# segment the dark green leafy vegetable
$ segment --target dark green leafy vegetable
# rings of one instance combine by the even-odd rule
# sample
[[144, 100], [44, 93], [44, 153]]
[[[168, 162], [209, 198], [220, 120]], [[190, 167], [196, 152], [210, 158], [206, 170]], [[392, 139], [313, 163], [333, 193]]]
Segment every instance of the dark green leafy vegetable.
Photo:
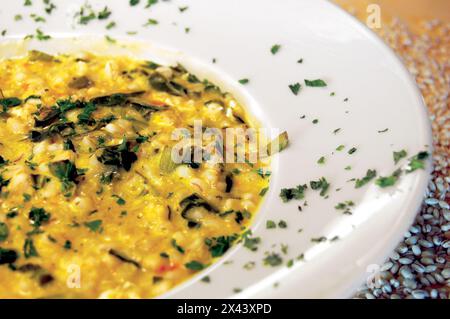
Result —
[[261, 238], [259, 237], [252, 237], [251, 238], [252, 234], [251, 230], [247, 230], [242, 234], [243, 246], [248, 249], [252, 251], [256, 251], [258, 248], [258, 246], [261, 242]]
[[2, 106], [3, 110], [2, 112], [6, 113], [7, 112], [9, 108], [18, 106], [22, 104], [22, 100], [15, 97], [12, 97], [8, 98], [1, 98], [0, 101], [0, 106]]
[[197, 261], [193, 261], [186, 263], [185, 266], [188, 269], [195, 271], [199, 271], [203, 270], [206, 266], [203, 264]]
[[282, 258], [279, 254], [273, 253], [269, 254], [263, 259], [263, 261], [264, 265], [274, 267], [281, 265], [283, 263], [283, 259]]
[[111, 11], [107, 8], [109, 7], [105, 7], [103, 10], [98, 13], [98, 18], [99, 20], [103, 20], [107, 19], [111, 15]]
[[225, 191], [226, 193], [230, 193], [233, 187], [233, 175], [231, 174], [227, 174], [225, 178], [226, 187]]
[[33, 207], [30, 211], [28, 216], [31, 223], [34, 227], [39, 227], [49, 221], [51, 217], [51, 214], [46, 212], [45, 210], [46, 209]]
[[25, 241], [23, 248], [25, 258], [37, 257], [39, 255], [34, 245], [34, 243], [32, 239], [31, 238], [27, 238]]
[[212, 257], [219, 257], [226, 253], [231, 246], [232, 244], [238, 237], [237, 235], [233, 235], [231, 236], [224, 236], [209, 238], [205, 239], [205, 243], [208, 247]]
[[5, 187], [9, 185], [10, 180], [5, 180], [1, 174], [0, 177], [0, 192], [1, 192], [3, 187]]
[[173, 81], [167, 79], [162, 75], [158, 73], [155, 73], [150, 76], [149, 81], [151, 85], [155, 90], [165, 92], [172, 95], [179, 96], [185, 96], [188, 94], [188, 90], [181, 85]]
[[309, 80], [305, 79], [305, 85], [311, 87], [325, 87], [327, 86], [326, 82], [320, 79], [313, 80]]
[[96, 105], [101, 106], [121, 106], [126, 104], [129, 98], [138, 96], [143, 94], [145, 92], [143, 91], [135, 91], [137, 92], [127, 93], [117, 93], [110, 95], [97, 97], [92, 99], [93, 100], [89, 101]]
[[418, 169], [425, 169], [425, 160], [429, 157], [429, 153], [425, 151], [421, 151], [423, 152], [420, 152], [416, 155], [411, 158], [410, 159], [408, 164], [409, 168], [406, 171], [406, 173], [410, 173]]
[[97, 158], [102, 164], [116, 167], [118, 169], [122, 168], [126, 171], [130, 171], [132, 164], [138, 159], [136, 153], [133, 152], [131, 143], [126, 141], [125, 137], [120, 145], [104, 147], [101, 154]]
[[366, 174], [367, 175], [360, 179], [357, 179], [355, 182], [355, 188], [359, 188], [362, 187], [372, 180], [372, 179], [376, 177], [377, 173], [376, 170], [373, 170], [369, 169], [366, 173]]
[[191, 228], [196, 227], [200, 225], [200, 221], [192, 217], [190, 212], [197, 208], [201, 208], [205, 209], [209, 213], [219, 214], [219, 210], [211, 205], [203, 198], [196, 194], [193, 194], [183, 199], [180, 203], [181, 209], [182, 207], [181, 216], [188, 221], [188, 226]]
[[299, 185], [294, 188], [285, 188], [281, 189], [280, 194], [281, 195], [279, 195], [283, 202], [288, 202], [293, 199], [299, 200], [304, 198], [304, 193], [307, 188], [306, 184], [302, 185]]
[[87, 103], [80, 114], [79, 113], [77, 117], [78, 119], [78, 124], [92, 125], [95, 124], [95, 120], [92, 119], [92, 115], [93, 113], [97, 108], [95, 104], [91, 102]]
[[63, 192], [66, 192], [73, 188], [77, 183], [77, 179], [79, 175], [76, 167], [74, 163], [68, 160], [64, 160], [59, 162], [49, 163], [49, 168], [52, 174], [60, 180], [62, 184], [62, 188]]
[[0, 265], [8, 264], [12, 264], [18, 259], [18, 255], [16, 251], [11, 249], [8, 249], [0, 248]]
[[60, 123], [56, 123], [49, 126], [44, 129], [40, 130], [34, 130], [30, 131], [29, 136], [30, 139], [34, 142], [39, 142], [45, 139], [53, 136], [57, 134], [61, 135], [63, 137], [67, 137], [72, 135], [75, 134], [74, 124], [70, 122], [66, 123], [62, 122]]
[[297, 82], [297, 83], [289, 85], [290, 90], [291, 90], [294, 95], [298, 95], [299, 92], [301, 88], [301, 84]]
[[72, 248], [72, 244], [70, 240], [66, 240], [63, 247], [65, 248], [63, 249], [70, 250]]
[[128, 257], [122, 253], [114, 249], [110, 249], [109, 252], [110, 255], [114, 257], [123, 262], [128, 263], [133, 265], [137, 268], [140, 269], [141, 267], [140, 263]]
[[0, 158], [0, 168], [1, 168], [9, 163], [9, 161], [4, 159], [1, 155]]
[[354, 147], [353, 146], [350, 150], [349, 148], [348, 154], [350, 154], [350, 155], [356, 152], [358, 150]]
[[321, 177], [318, 181], [311, 181], [310, 184], [311, 189], [316, 190], [320, 190], [320, 196], [325, 196], [328, 190], [330, 185], [326, 179], [325, 177]]
[[397, 182], [402, 172], [402, 170], [401, 169], [397, 169], [392, 175], [385, 177], [379, 177], [374, 183], [382, 188], [392, 186]]
[[0, 242], [2, 242], [6, 240], [8, 238], [9, 234], [9, 229], [6, 223], [0, 222]]
[[93, 220], [95, 221], [85, 222], [84, 224], [89, 230], [93, 232], [97, 232], [100, 231], [102, 223], [102, 220]]
[[280, 50], [281, 46], [282, 45], [276, 44], [272, 46], [270, 51], [272, 51], [270, 52], [274, 55]]
[[394, 151], [393, 153], [394, 163], [396, 164], [403, 158], [407, 156], [407, 154], [406, 150], [401, 150], [399, 151]]
[[182, 254], [186, 253], [185, 252], [184, 248], [177, 244], [176, 240], [174, 239], [171, 240], [171, 245], [179, 252]]
[[267, 220], [266, 223], [266, 228], [268, 229], [272, 229], [276, 228], [276, 223], [272, 220]]

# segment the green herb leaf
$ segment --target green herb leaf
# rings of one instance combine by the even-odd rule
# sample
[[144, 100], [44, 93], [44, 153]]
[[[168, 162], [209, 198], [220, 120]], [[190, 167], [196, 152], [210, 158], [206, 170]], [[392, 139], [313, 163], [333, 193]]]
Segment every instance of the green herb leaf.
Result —
[[5, 223], [1, 222], [0, 223], [0, 242], [2, 242], [6, 240], [8, 238], [9, 234], [9, 229], [7, 225]]
[[261, 240], [261, 238], [259, 237], [255, 237], [251, 238], [252, 234], [251, 230], [248, 230], [242, 234], [243, 244], [244, 247], [247, 248], [252, 251], [256, 251], [258, 249], [257, 245], [260, 244]]
[[27, 238], [25, 241], [23, 248], [25, 258], [38, 257], [39, 255], [34, 245], [34, 243], [32, 239], [31, 238]]
[[175, 239], [172, 239], [171, 244], [176, 250], [182, 254], [186, 253], [185, 252], [184, 248], [178, 245]]
[[281, 265], [283, 262], [283, 260], [281, 256], [275, 253], [270, 253], [272, 254], [267, 255], [263, 260], [264, 265], [274, 267]]
[[401, 169], [397, 169], [391, 176], [383, 177], [379, 177], [374, 183], [382, 188], [392, 186], [397, 182], [402, 172], [402, 170]]
[[209, 238], [205, 239], [205, 243], [209, 248], [212, 258], [219, 257], [225, 254], [231, 246], [232, 244], [238, 237], [237, 235], [233, 235], [231, 236], [224, 236]]
[[299, 200], [304, 198], [304, 193], [307, 188], [306, 184], [302, 185], [299, 185], [294, 188], [285, 188], [281, 189], [280, 194], [281, 195], [279, 195], [283, 202], [288, 202], [293, 199]]
[[425, 151], [421, 151], [423, 152], [420, 152], [416, 155], [411, 158], [410, 158], [408, 166], [410, 167], [406, 170], [406, 173], [410, 173], [418, 169], [425, 169], [425, 160], [429, 157], [429, 153]]
[[289, 85], [290, 90], [291, 90], [294, 95], [298, 95], [299, 92], [301, 88], [301, 84], [297, 82], [297, 83]]
[[186, 262], [185, 267], [188, 269], [195, 271], [200, 271], [207, 267], [203, 264], [197, 261], [192, 261], [187, 263]]
[[281, 46], [282, 45], [276, 44], [272, 46], [270, 51], [272, 51], [270, 52], [274, 55], [280, 50]]
[[305, 85], [309, 87], [325, 87], [327, 86], [326, 82], [320, 79], [313, 80], [309, 80], [305, 79]]
[[90, 231], [94, 232], [98, 232], [100, 229], [102, 224], [102, 220], [93, 220], [95, 221], [85, 222], [84, 224]]
[[18, 255], [16, 251], [11, 249], [6, 249], [0, 248], [0, 265], [8, 264], [12, 264], [18, 259]]
[[363, 178], [355, 180], [355, 188], [360, 188], [367, 184], [369, 182], [374, 178], [375, 178], [377, 174], [376, 170], [372, 170], [371, 169], [367, 170], [366, 174]]
[[276, 223], [272, 220], [267, 220], [266, 223], [266, 228], [268, 229], [272, 229], [276, 228]]
[[396, 164], [403, 158], [407, 156], [407, 151], [403, 149], [404, 150], [397, 151], [399, 152], [395, 151], [393, 153], [394, 163]]
[[30, 221], [33, 226], [38, 227], [39, 227], [49, 221], [51, 217], [51, 214], [46, 212], [45, 209], [41, 208], [37, 208], [33, 207], [30, 211], [28, 216]]
[[311, 181], [310, 184], [311, 189], [316, 190], [320, 190], [320, 196], [325, 196], [328, 190], [330, 185], [326, 179], [325, 177], [321, 177], [318, 181]]

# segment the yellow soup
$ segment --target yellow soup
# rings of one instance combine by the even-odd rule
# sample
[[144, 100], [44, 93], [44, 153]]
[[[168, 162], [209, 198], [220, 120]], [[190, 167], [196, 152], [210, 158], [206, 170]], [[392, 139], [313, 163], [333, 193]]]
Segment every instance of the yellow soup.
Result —
[[148, 298], [162, 294], [212, 263], [241, 238], [257, 209], [268, 185], [268, 160], [249, 163], [174, 162], [170, 150], [180, 141], [172, 138], [173, 129], [184, 128], [186, 132], [193, 132], [194, 121], [201, 120], [203, 128], [249, 128], [250, 120], [242, 106], [229, 94], [223, 92], [209, 81], [201, 81], [181, 66], [167, 67], [126, 57], [98, 56], [91, 54], [53, 56], [32, 50], [24, 57], [0, 60], [0, 298], [37, 298], [41, 297], [82, 298]]

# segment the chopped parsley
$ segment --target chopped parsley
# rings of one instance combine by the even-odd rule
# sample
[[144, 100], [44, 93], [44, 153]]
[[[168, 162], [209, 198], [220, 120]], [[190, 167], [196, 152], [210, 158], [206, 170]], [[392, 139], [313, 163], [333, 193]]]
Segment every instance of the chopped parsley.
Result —
[[150, 17], [144, 25], [144, 27], [146, 26], [157, 25], [159, 22], [156, 20], [151, 18]]
[[288, 202], [293, 199], [299, 200], [304, 198], [304, 193], [307, 188], [306, 184], [302, 185], [299, 185], [294, 188], [285, 188], [281, 189], [280, 194], [281, 195], [279, 195], [283, 202]]
[[208, 247], [210, 253], [213, 258], [218, 257], [220, 257], [226, 253], [231, 246], [232, 244], [238, 237], [237, 235], [234, 235], [230, 236], [222, 236], [218, 237], [208, 238], [205, 239], [205, 243]]
[[324, 164], [326, 159], [325, 158], [323, 155], [322, 158], [321, 156], [317, 162], [319, 164]]
[[283, 229], [286, 228], [287, 228], [287, 222], [283, 220], [280, 220], [278, 224], [278, 227]]
[[326, 82], [320, 79], [313, 80], [309, 80], [305, 79], [304, 81], [306, 86], [311, 87], [325, 87], [327, 86]]
[[85, 222], [84, 224], [89, 230], [93, 232], [97, 232], [100, 231], [102, 223], [102, 220], [93, 220], [95, 221]]
[[46, 212], [45, 209], [41, 208], [37, 208], [33, 207], [30, 211], [28, 216], [30, 221], [32, 225], [36, 227], [40, 227], [43, 224], [49, 221], [51, 217], [51, 214]]
[[238, 82], [243, 85], [248, 84], [249, 83], [249, 79], [245, 78], [241, 79], [238, 81]]
[[283, 259], [282, 258], [279, 254], [275, 253], [271, 253], [267, 255], [263, 260], [264, 265], [274, 267], [281, 265], [283, 263]]
[[185, 265], [186, 268], [195, 271], [199, 271], [203, 270], [206, 266], [203, 264], [199, 262], [194, 260], [187, 263]]
[[108, 19], [112, 12], [107, 8], [109, 7], [105, 7], [102, 11], [99, 12], [97, 16], [99, 20], [103, 20]]
[[116, 202], [117, 204], [122, 206], [126, 204], [126, 201], [121, 197], [117, 195], [112, 195], [112, 197], [116, 199]]
[[261, 190], [259, 194], [260, 197], [261, 195], [261, 197], [265, 196], [265, 195], [269, 189], [269, 187], [266, 187], [262, 189]]
[[27, 238], [25, 241], [23, 248], [25, 258], [38, 257], [39, 255], [34, 245], [34, 243], [32, 239], [31, 238]]
[[65, 248], [63, 249], [70, 250], [72, 248], [72, 244], [70, 240], [66, 240], [63, 247]]
[[52, 38], [51, 37], [51, 36], [44, 34], [40, 29], [36, 29], [36, 34], [35, 36], [37, 40], [42, 41], [46, 41]]
[[261, 238], [259, 237], [251, 237], [252, 233], [251, 230], [248, 230], [242, 234], [243, 244], [244, 247], [247, 248], [252, 251], [256, 251], [258, 249], [257, 245], [260, 244], [261, 240]]
[[353, 154], [357, 151], [357, 148], [353, 147], [350, 149], [349, 148], [348, 154], [352, 155]]
[[18, 259], [18, 255], [16, 251], [15, 250], [7, 249], [0, 248], [0, 265], [7, 264], [12, 264]]
[[297, 83], [289, 85], [290, 90], [291, 90], [294, 95], [298, 95], [299, 92], [301, 88], [301, 84], [297, 82]]
[[321, 177], [318, 181], [311, 181], [310, 184], [311, 189], [316, 190], [320, 190], [320, 196], [325, 196], [328, 190], [330, 185], [326, 179], [325, 177]]
[[6, 240], [8, 238], [9, 234], [9, 229], [6, 223], [0, 222], [0, 242], [2, 242]]
[[185, 252], [184, 248], [178, 245], [175, 239], [172, 239], [171, 243], [172, 247], [173, 247], [179, 252], [182, 254], [186, 253]]
[[273, 55], [274, 55], [280, 50], [281, 46], [282, 45], [276, 44], [272, 46], [270, 50]]
[[335, 208], [337, 210], [343, 210], [343, 214], [350, 215], [352, 214], [350, 208], [354, 206], [354, 202], [350, 200], [342, 202], [341, 202], [336, 205]]
[[367, 184], [369, 182], [374, 178], [378, 175], [377, 174], [376, 170], [374, 170], [368, 169], [365, 176], [364, 177], [360, 179], [356, 179], [355, 184], [355, 188], [360, 188]]
[[429, 157], [429, 153], [425, 151], [421, 151], [423, 152], [420, 152], [416, 155], [411, 158], [410, 159], [408, 165], [409, 168], [406, 171], [406, 173], [410, 173], [418, 169], [424, 169], [425, 167], [425, 160]]
[[267, 220], [266, 223], [266, 228], [268, 229], [272, 229], [276, 228], [276, 223], [272, 220]]
[[397, 169], [392, 175], [385, 177], [379, 177], [375, 182], [375, 184], [382, 188], [393, 186], [398, 180], [402, 172], [402, 170], [401, 169]]
[[406, 157], [407, 155], [407, 151], [403, 149], [403, 150], [398, 151], [394, 151], [393, 154], [394, 163], [397, 164], [401, 159]]

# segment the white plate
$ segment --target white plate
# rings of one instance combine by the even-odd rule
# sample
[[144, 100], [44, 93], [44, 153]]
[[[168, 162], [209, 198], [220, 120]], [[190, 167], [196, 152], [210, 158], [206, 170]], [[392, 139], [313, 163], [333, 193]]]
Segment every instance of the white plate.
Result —
[[[104, 36], [87, 38], [82, 35], [107, 34], [115, 38], [126, 35], [126, 31], [139, 31], [136, 35], [127, 38], [145, 41], [131, 50], [128, 46], [120, 49], [142, 57], [182, 62], [195, 72], [211, 77], [242, 100], [266, 127], [288, 130], [292, 145], [274, 161], [270, 191], [252, 229], [255, 235], [263, 238], [257, 253], [238, 245], [215, 265], [163, 296], [173, 298], [211, 298], [234, 297], [283, 298], [350, 297], [369, 274], [367, 266], [382, 262], [397, 243], [412, 221], [420, 204], [431, 166], [427, 161], [427, 169], [403, 176], [394, 188], [381, 189], [372, 183], [356, 190], [349, 179], [363, 177], [368, 169], [376, 169], [380, 175], [389, 175], [395, 169], [391, 152], [406, 149], [411, 156], [422, 150], [430, 150], [431, 133], [426, 111], [417, 88], [397, 58], [374, 34], [335, 6], [323, 0], [286, 0], [282, 1], [260, 0], [206, 0], [161, 2], [145, 10], [142, 2], [138, 7], [130, 7], [127, 1], [90, 1], [96, 11], [107, 5], [113, 13], [110, 19], [117, 22], [117, 28], [106, 31], [106, 22], [93, 21], [87, 26], [74, 25], [73, 14], [86, 1], [56, 1], [58, 8], [48, 17], [46, 24], [37, 24], [29, 18], [29, 13], [42, 13], [42, 3], [23, 8], [21, 0], [2, 3], [0, 29], [8, 29], [7, 38], [34, 34], [37, 27], [57, 39], [49, 41], [32, 41], [24, 46], [48, 51], [103, 50]], [[278, 195], [281, 188], [305, 183], [323, 176], [331, 183], [330, 197], [326, 200], [313, 191], [307, 191], [307, 207], [302, 201], [283, 204]], [[287, 85], [321, 77], [329, 84], [327, 88], [303, 88], [296, 97], [290, 91]], [[268, 267], [261, 263], [266, 251], [281, 253], [284, 262], [281, 267]], [[353, 216], [344, 215], [333, 207], [344, 200], [354, 200]], [[287, 221], [287, 229], [265, 229], [267, 219]], [[306, 259], [288, 268], [285, 262], [303, 253]], [[341, 238], [335, 242], [313, 243], [311, 237]], [[17, 53], [12, 47], [3, 45], [0, 51], [2, 56]], [[142, 28], [149, 17], [158, 20], [158, 25]], [[275, 55], [270, 54], [272, 44], [280, 44], [282, 49]], [[78, 41], [66, 42], [57, 37], [78, 36]], [[244, 87], [236, 82], [242, 78], [250, 78], [250, 83]], [[22, 13], [24, 21], [14, 22], [15, 13]], [[208, 274], [212, 281], [208, 284], [198, 280]], [[324, 166], [316, 163], [323, 154], [327, 159]], [[249, 262], [256, 262], [252, 271], [243, 268]], [[345, 152], [334, 151], [340, 143], [346, 146]], [[280, 252], [281, 244], [287, 245], [287, 255]], [[346, 153], [353, 145], [358, 151], [352, 155]], [[108, 47], [108, 52], [121, 51], [114, 45]], [[181, 14], [178, 7], [186, 5], [190, 8]], [[332, 134], [336, 128], [342, 128], [337, 134]], [[312, 124], [312, 119], [319, 119], [318, 124]], [[302, 213], [296, 208], [300, 204], [303, 208]], [[386, 128], [390, 129], [384, 133], [377, 132]], [[351, 171], [343, 168], [352, 165]], [[296, 63], [302, 57], [303, 63]]]

